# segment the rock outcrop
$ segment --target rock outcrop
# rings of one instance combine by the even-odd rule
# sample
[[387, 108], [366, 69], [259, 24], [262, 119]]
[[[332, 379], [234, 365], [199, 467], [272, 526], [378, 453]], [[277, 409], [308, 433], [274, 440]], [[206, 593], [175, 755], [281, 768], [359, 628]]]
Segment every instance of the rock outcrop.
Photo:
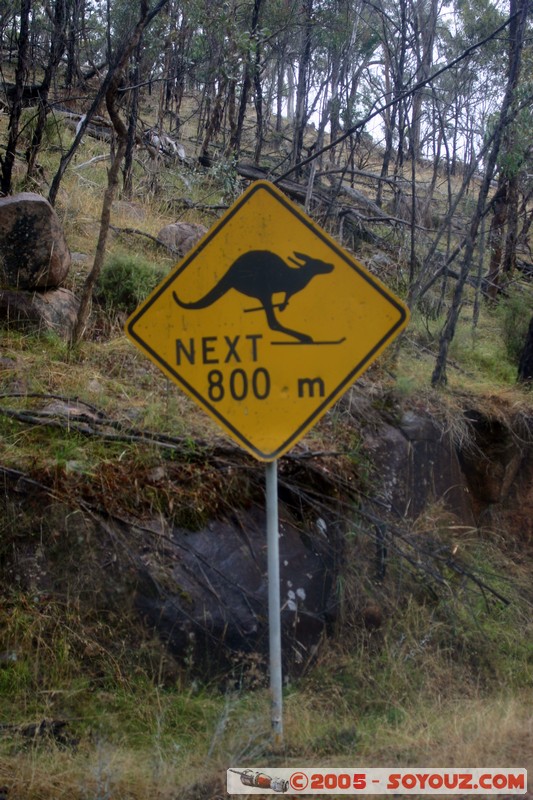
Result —
[[[164, 644], [167, 653], [200, 674], [232, 674], [238, 680], [238, 671], [261, 672], [268, 654], [268, 584], [265, 510], [258, 494], [192, 530], [143, 508], [136, 497], [135, 512], [121, 512], [128, 486], [112, 500], [91, 484], [84, 467], [73, 460], [54, 476], [54, 492], [13, 469], [0, 469], [0, 518], [17, 520], [17, 547], [10, 548], [4, 564], [4, 579], [37, 597], [59, 592], [117, 610], [133, 611]], [[510, 538], [510, 546], [530, 546], [533, 541], [533, 424], [531, 417], [491, 416], [468, 408], [464, 409], [465, 437], [453, 436], [444, 423], [425, 409], [414, 408], [401, 410], [396, 419], [377, 413], [363, 428], [361, 452], [371, 470], [375, 497], [366, 494], [358, 505], [347, 500], [337, 507], [336, 461], [332, 459], [310, 469], [301, 461], [281, 473], [280, 514], [280, 578], [284, 674], [295, 674], [305, 670], [328, 632], [342, 619], [358, 619], [370, 638], [382, 627], [385, 610], [354, 583], [341, 604], [337, 589], [357, 569], [363, 585], [368, 576], [381, 587], [388, 574], [386, 527], [391, 541], [414, 520], [437, 505], [444, 510], [443, 525], [453, 515], [452, 529], [459, 540], [464, 529], [495, 530]], [[96, 409], [77, 402], [54, 401], [40, 410], [42, 420], [55, 417], [67, 424], [103, 428]], [[179, 473], [162, 466], [135, 478], [135, 491], [151, 496], [158, 486], [168, 490]], [[344, 401], [344, 412], [360, 415], [355, 388]], [[77, 487], [84, 497], [98, 496], [98, 508], [84, 500], [77, 509], [71, 489]], [[58, 480], [68, 488], [68, 505], [59, 503]], [[355, 520], [362, 535], [367, 525], [370, 536], [354, 536], [349, 528]], [[418, 538], [426, 546], [433, 540], [432, 528]], [[383, 543], [372, 534], [382, 521]], [[14, 370], [9, 359], [0, 369]], [[381, 573], [371, 574], [378, 559]]]
[[[265, 515], [263, 509], [238, 510], [233, 517], [215, 521], [195, 532], [176, 529], [165, 532], [164, 547], [154, 546], [162, 532], [160, 523], [154, 522], [156, 528], [141, 558], [143, 564], [135, 598], [136, 607], [150, 627], [155, 629], [174, 655], [182, 658], [185, 653], [207, 672], [221, 668], [237, 655], [256, 653], [264, 657], [268, 654], [268, 588]], [[303, 669], [315, 654], [335, 605], [332, 547], [309, 527], [303, 532], [286, 508], [280, 507], [280, 540], [281, 618], [285, 666], [293, 674]]]
[[0, 322], [20, 330], [53, 331], [63, 338], [70, 338], [78, 311], [78, 302], [73, 293], [62, 286], [69, 273], [71, 262], [71, 255], [57, 214], [46, 199], [35, 193], [22, 193], [0, 199]]
[[177, 222], [168, 225], [161, 229], [157, 235], [157, 239], [174, 253], [182, 257], [186, 255], [207, 231], [206, 227], [200, 224], [181, 222]]
[[473, 437], [470, 446], [461, 450], [459, 454], [462, 469], [470, 491], [477, 524], [496, 530], [513, 531], [514, 541], [530, 545], [533, 541], [533, 422], [530, 418], [518, 414], [514, 426], [506, 415], [493, 415], [474, 409], [467, 409], [464, 413]]
[[378, 429], [365, 431], [364, 446], [373, 463], [375, 484], [380, 487], [380, 497], [399, 518], [405, 517], [416, 519], [426, 508], [434, 503], [441, 503], [465, 525], [471, 526], [475, 525], [474, 511], [470, 487], [461, 466], [460, 453], [451, 436], [445, 433], [433, 417], [408, 409], [395, 426], [384, 421]]
[[[257, 507], [237, 511], [194, 532], [175, 527], [158, 517], [130, 523], [112, 516], [61, 505], [31, 482], [0, 469], [0, 514], [18, 516], [20, 544], [13, 552], [2, 573], [23, 590], [30, 591], [36, 598], [62, 591], [123, 612], [132, 607], [178, 661], [187, 660], [193, 671], [209, 675], [239, 664], [260, 667], [268, 656], [268, 584], [264, 510]], [[283, 505], [280, 509], [281, 616], [285, 669], [292, 674], [300, 672], [312, 661], [336, 607], [336, 585], [333, 579], [333, 554], [323, 532], [317, 535], [310, 525], [303, 528]], [[42, 532], [42, 538], [32, 536], [33, 527]], [[75, 476], [77, 464], [68, 465]], [[320, 519], [321, 532], [326, 523]]]
[[17, 291], [0, 289], [0, 323], [21, 330], [27, 329], [38, 332], [53, 331], [61, 338], [68, 339], [72, 334], [77, 317], [79, 306], [79, 301], [72, 292], [64, 288], [42, 292]]
[[0, 199], [0, 283], [3, 288], [19, 290], [49, 290], [61, 286], [68, 274], [71, 263], [70, 252], [59, 220], [55, 211], [46, 199], [35, 193], [22, 193]]

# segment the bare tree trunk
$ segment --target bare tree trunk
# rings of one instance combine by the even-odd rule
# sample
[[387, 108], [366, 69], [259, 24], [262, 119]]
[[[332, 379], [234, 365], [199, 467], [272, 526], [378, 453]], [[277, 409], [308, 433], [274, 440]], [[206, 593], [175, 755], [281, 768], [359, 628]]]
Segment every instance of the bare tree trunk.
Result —
[[144, 30], [169, 0], [160, 0], [152, 11], [148, 10], [147, 0], [140, 0], [140, 16], [131, 37], [123, 49], [113, 71], [113, 75], [106, 93], [106, 105], [117, 139], [117, 148], [108, 173], [108, 183], [104, 195], [101, 215], [99, 235], [93, 266], [85, 281], [81, 297], [77, 320], [72, 334], [71, 345], [77, 344], [81, 339], [85, 330], [90, 312], [93, 290], [101, 271], [104, 262], [106, 245], [110, 222], [111, 211], [123, 159], [127, 148], [128, 130], [119, 113], [117, 106], [117, 99], [128, 61], [140, 42]]
[[[428, 4], [418, 0], [414, 5], [414, 12], [413, 17], [416, 30], [416, 36], [418, 67], [416, 78], [420, 80], [428, 79], [433, 61], [433, 53], [435, 36], [438, 17], [438, 0], [430, 0]], [[416, 160], [421, 158], [421, 129], [422, 109], [425, 89], [421, 89], [413, 94], [412, 103], [412, 116], [410, 142], [410, 156]]]
[[257, 38], [256, 43], [254, 69], [254, 101], [256, 113], [256, 144], [254, 154], [254, 162], [257, 166], [260, 160], [263, 143], [264, 128], [263, 107], [263, 92], [261, 76], [261, 48], [259, 40]]
[[[340, 48], [332, 55], [331, 73], [330, 76], [331, 96], [325, 106], [319, 126], [319, 131], [324, 131], [329, 120], [330, 126], [330, 136], [333, 141], [338, 137], [340, 129], [340, 104], [339, 89], [342, 55]], [[331, 154], [332, 161], [336, 160], [334, 149]]]
[[80, 33], [80, 22], [84, 16], [83, 0], [70, 0], [69, 5], [70, 18], [68, 26], [66, 52], [67, 63], [66, 67], [65, 82], [66, 87], [70, 89], [74, 84], [79, 82], [81, 75], [81, 71], [79, 63], [79, 49], [77, 45], [77, 40]]
[[90, 312], [93, 291], [103, 265], [111, 215], [111, 209], [118, 181], [121, 164], [126, 151], [127, 141], [127, 131], [125, 137], [119, 137], [118, 144], [115, 155], [108, 173], [108, 183], [104, 195], [101, 214], [99, 235], [92, 269], [86, 279], [80, 301], [80, 305], [75, 327], [72, 334], [71, 345], [77, 344], [81, 339], [85, 330]]
[[182, 17], [180, 27], [177, 36], [176, 51], [174, 55], [174, 77], [173, 96], [175, 104], [174, 110], [176, 122], [176, 126], [179, 129], [181, 108], [186, 85], [187, 67], [187, 54], [192, 37], [192, 28], [189, 24], [188, 18], [186, 13], [182, 10]]
[[284, 51], [280, 58], [277, 68], [277, 84], [276, 107], [276, 118], [275, 129], [277, 133], [280, 133], [282, 129], [283, 103], [285, 69], [285, 57]]
[[53, 26], [48, 63], [46, 67], [41, 85], [37, 119], [31, 143], [26, 153], [27, 165], [27, 178], [33, 178], [35, 171], [37, 157], [41, 146], [48, 109], [48, 97], [54, 75], [66, 49], [67, 41], [66, 33], [68, 17], [66, 0], [56, 0], [54, 13]]
[[[385, 179], [389, 173], [389, 168], [393, 155], [393, 139], [395, 130], [398, 129], [398, 159], [402, 158], [404, 127], [401, 98], [404, 78], [406, 47], [405, 33], [406, 25], [406, 11], [405, 0], [400, 1], [400, 38], [399, 49], [396, 37], [391, 38], [391, 34], [386, 25], [386, 18], [382, 16], [382, 38], [383, 42], [386, 97], [388, 107], [384, 113], [385, 135], [385, 146], [380, 177]], [[376, 204], [381, 207], [384, 182], [382, 179], [378, 184], [376, 199]]]
[[209, 146], [212, 140], [220, 130], [223, 118], [224, 107], [228, 84], [228, 77], [224, 75], [220, 79], [216, 96], [208, 119], [206, 125], [205, 135], [201, 147], [200, 154], [201, 158], [209, 159]]
[[229, 125], [230, 140], [227, 150], [227, 155], [231, 154], [232, 143], [236, 141], [240, 141], [240, 136], [238, 132], [238, 122], [236, 104], [236, 92], [237, 78], [233, 75], [229, 81], [227, 95], [227, 122]]
[[[259, 19], [263, 0], [254, 0], [250, 30], [250, 45], [247, 49], [245, 60], [241, 94], [236, 126], [229, 143], [229, 150], [233, 152], [236, 158], [238, 158], [249, 95], [253, 79], [255, 83], [255, 73], [258, 67], [258, 44], [257, 40]], [[255, 62], [252, 66], [252, 58], [251, 43], [256, 41], [255, 52]]]
[[533, 318], [532, 316], [529, 326], [528, 331], [521, 356], [518, 371], [518, 382], [533, 382]]
[[516, 250], [518, 239], [518, 231], [519, 217], [518, 210], [519, 196], [518, 175], [516, 174], [509, 179], [508, 190], [507, 223], [507, 228], [505, 240], [505, 248], [502, 265], [503, 272], [509, 275], [514, 271], [516, 264]]
[[[396, 122], [396, 117], [397, 109], [395, 104], [389, 109], [387, 109], [385, 116], [385, 144], [380, 175], [381, 179], [388, 177], [390, 163], [392, 159], [393, 139], [393, 135]], [[378, 184], [376, 198], [376, 204], [381, 208], [384, 180], [379, 180]]]
[[460, 107], [458, 102], [455, 102], [454, 107], [454, 116], [452, 122], [453, 137], [452, 144], [452, 158], [450, 170], [450, 175], [455, 176], [457, 172], [457, 165], [459, 160], [458, 155], [458, 139], [460, 112]]
[[21, 0], [20, 9], [20, 27], [18, 41], [18, 57], [15, 75], [15, 93], [11, 109], [9, 123], [9, 133], [5, 156], [2, 162], [2, 171], [0, 185], [0, 190], [3, 195], [9, 194], [11, 190], [12, 174], [14, 164], [19, 133], [19, 125], [22, 108], [22, 101], [24, 85], [28, 71], [29, 21], [31, 6], [31, 0]]
[[287, 64], [287, 118], [289, 122], [293, 122], [295, 115], [295, 93], [296, 89], [295, 84], [295, 78], [294, 65], [292, 60], [289, 60]]
[[[303, 19], [300, 51], [298, 55], [298, 81], [297, 85], [293, 148], [291, 159], [291, 164], [296, 167], [300, 163], [303, 144], [305, 127], [307, 123], [308, 81], [308, 73], [311, 60], [312, 28], [312, 22], [313, 0], [303, 0], [301, 9]], [[295, 174], [299, 176], [300, 171], [298, 167]]]
[[528, 193], [523, 196], [519, 213], [519, 215], [522, 219], [522, 227], [517, 237], [517, 242], [529, 248], [528, 241], [529, 231], [533, 223], [533, 209], [529, 210], [531, 202], [533, 198], [533, 188]]
[[481, 293], [484, 265], [485, 243], [485, 219], [483, 219], [481, 223], [479, 252], [478, 257], [478, 265], [475, 283], [475, 293], [473, 306], [472, 325], [474, 329], [478, 326], [481, 308], [482, 292]]
[[123, 190], [126, 197], [131, 199], [133, 191], [133, 154], [135, 146], [138, 116], [139, 100], [140, 65], [142, 52], [142, 40], [140, 40], [135, 52], [134, 61], [134, 67], [132, 71], [132, 76], [133, 88], [131, 94], [131, 98], [129, 114], [127, 144], [124, 161], [123, 180]]
[[508, 185], [507, 181], [504, 177], [492, 201], [492, 205], [494, 212], [490, 227], [489, 241], [490, 243], [490, 261], [488, 275], [488, 288], [487, 293], [492, 300], [496, 299], [499, 289], [499, 280], [502, 257], [504, 239], [505, 227], [507, 216], [507, 195]]
[[[527, 18], [528, 0], [518, 0], [518, 10], [515, 45], [511, 50], [511, 56], [505, 93], [502, 103], [498, 124], [495, 131], [491, 148], [487, 161], [485, 175], [479, 191], [476, 209], [472, 220], [467, 238], [464, 257], [459, 277], [456, 283], [453, 299], [439, 342], [439, 351], [431, 380], [432, 386], [441, 386], [447, 383], [446, 369], [449, 346], [454, 336], [462, 302], [464, 287], [471, 268], [478, 229], [482, 220], [491, 183], [506, 128], [512, 117], [512, 106], [521, 65], [521, 59]], [[511, 12], [514, 8], [514, 0], [511, 0]]]

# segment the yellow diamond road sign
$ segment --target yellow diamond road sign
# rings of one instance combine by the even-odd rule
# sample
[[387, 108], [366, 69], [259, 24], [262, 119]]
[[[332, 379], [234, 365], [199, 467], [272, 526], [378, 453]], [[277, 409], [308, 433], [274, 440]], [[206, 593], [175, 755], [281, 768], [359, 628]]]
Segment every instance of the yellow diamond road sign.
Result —
[[409, 312], [400, 300], [269, 182], [254, 182], [131, 316], [126, 325], [127, 335], [164, 373], [194, 399], [243, 447], [260, 460], [272, 461], [288, 450], [307, 432], [406, 325]]

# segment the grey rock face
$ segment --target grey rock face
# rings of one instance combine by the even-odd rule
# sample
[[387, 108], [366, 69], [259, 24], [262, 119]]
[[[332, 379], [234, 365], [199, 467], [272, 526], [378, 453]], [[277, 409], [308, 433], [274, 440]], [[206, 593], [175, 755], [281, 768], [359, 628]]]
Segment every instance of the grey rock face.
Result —
[[59, 219], [55, 211], [45, 198], [33, 193], [22, 193], [0, 199], [0, 286], [10, 289], [32, 290], [57, 288], [63, 283], [68, 274], [71, 264], [71, 257]]

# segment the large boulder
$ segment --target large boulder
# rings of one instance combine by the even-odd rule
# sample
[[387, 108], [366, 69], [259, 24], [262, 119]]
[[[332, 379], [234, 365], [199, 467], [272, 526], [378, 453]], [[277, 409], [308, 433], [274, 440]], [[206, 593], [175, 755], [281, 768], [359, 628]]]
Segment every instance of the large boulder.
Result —
[[[80, 605], [94, 613], [128, 615], [135, 609], [152, 634], [156, 635], [177, 662], [185, 662], [191, 672], [202, 675], [226, 673], [229, 668], [260, 673], [269, 651], [267, 558], [264, 509], [254, 506], [247, 510], [239, 509], [225, 519], [214, 520], [195, 532], [173, 526], [162, 518], [145, 518], [137, 524], [113, 516], [60, 504], [53, 499], [45, 488], [0, 468], [0, 519], [17, 519], [17, 548], [7, 548], [2, 571], [20, 589], [37, 597], [53, 595], [79, 598]], [[280, 507], [280, 581], [284, 674], [300, 674], [313, 659], [338, 606], [335, 576], [335, 558], [329, 536], [333, 536], [333, 523], [319, 517], [302, 525], [282, 503]], [[41, 417], [60, 420], [65, 424], [94, 427], [95, 410], [79, 402], [46, 404], [41, 410]], [[76, 486], [81, 477], [75, 474], [84, 467], [72, 460], [66, 467]], [[125, 494], [119, 492], [116, 498], [119, 510]]]
[[166, 226], [159, 231], [157, 238], [160, 242], [172, 252], [177, 254], [181, 257], [185, 256], [194, 246], [207, 231], [206, 227], [200, 224], [183, 222], [176, 222]]
[[61, 288], [41, 293], [0, 289], [0, 323], [19, 330], [29, 330], [39, 332], [53, 331], [62, 338], [69, 339], [73, 331], [79, 308], [79, 302], [72, 292], [64, 288]]
[[382, 422], [377, 429], [368, 428], [364, 434], [364, 447], [373, 464], [376, 478], [379, 482], [381, 499], [401, 517], [415, 519], [434, 503], [442, 503], [447, 510], [453, 513], [466, 525], [474, 525], [474, 513], [468, 483], [462, 471], [457, 449], [452, 439], [431, 415], [407, 409], [395, 426]]
[[0, 286], [4, 288], [26, 290], [59, 288], [67, 276], [71, 263], [70, 254], [59, 219], [49, 202], [38, 194], [30, 193], [22, 193], [0, 199]]
[[[200, 530], [192, 532], [176, 528], [165, 532], [164, 547], [156, 546], [161, 534], [160, 521], [154, 521], [152, 547], [146, 535], [135, 601], [138, 610], [149, 626], [156, 630], [171, 652], [179, 658], [191, 658], [203, 671], [220, 669], [237, 656], [242, 660], [254, 653], [264, 658], [268, 655], [268, 583], [265, 512], [257, 507], [235, 512], [232, 518], [213, 521]], [[332, 544], [327, 537], [328, 524], [320, 517], [303, 529], [281, 503], [279, 529], [281, 616], [284, 668], [293, 674], [302, 671], [315, 654], [329, 622], [334, 616], [336, 603]]]

